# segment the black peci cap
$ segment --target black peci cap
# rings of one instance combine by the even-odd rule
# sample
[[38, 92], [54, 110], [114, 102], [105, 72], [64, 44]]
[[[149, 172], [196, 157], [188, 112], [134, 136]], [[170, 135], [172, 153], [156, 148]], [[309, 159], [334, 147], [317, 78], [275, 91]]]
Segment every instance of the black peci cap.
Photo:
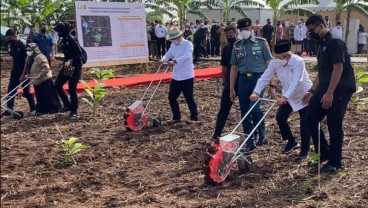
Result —
[[243, 19], [239, 19], [237, 25], [237, 29], [238, 29], [250, 26], [252, 25], [252, 20], [249, 18], [241, 18]]
[[275, 45], [274, 50], [275, 54], [283, 54], [281, 53], [289, 52], [290, 50], [290, 45], [289, 41], [281, 41], [279, 42]]

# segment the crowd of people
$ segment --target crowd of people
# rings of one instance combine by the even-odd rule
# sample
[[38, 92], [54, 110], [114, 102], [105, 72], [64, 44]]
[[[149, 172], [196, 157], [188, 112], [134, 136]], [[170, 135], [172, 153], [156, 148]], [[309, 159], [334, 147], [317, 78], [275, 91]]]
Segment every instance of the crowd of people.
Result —
[[[287, 154], [300, 147], [288, 124], [288, 118], [292, 112], [298, 112], [300, 121], [301, 150], [297, 159], [304, 160], [308, 158], [311, 137], [316, 151], [318, 147], [318, 139], [321, 138], [321, 161], [328, 161], [323, 167], [324, 172], [334, 172], [342, 167], [343, 119], [352, 95], [356, 91], [354, 72], [346, 44], [337, 33], [341, 30], [332, 28], [328, 20], [317, 14], [312, 14], [305, 22], [301, 20], [294, 28], [285, 26], [284, 22], [278, 22], [276, 30], [270, 23], [262, 27], [257, 20], [255, 26], [250, 18], [242, 18], [235, 23], [235, 18], [225, 26], [214, 19], [210, 28], [208, 21], [199, 20], [196, 25], [188, 22], [183, 32], [174, 23], [168, 28], [158, 21], [150, 25], [147, 31], [151, 51], [150, 55], [173, 67], [172, 79], [169, 89], [168, 98], [172, 114], [171, 123], [182, 122], [182, 116], [177, 100], [182, 92], [190, 111], [190, 123], [197, 123], [199, 119], [197, 106], [194, 95], [194, 64], [200, 56], [221, 55], [222, 77], [223, 89], [212, 140], [218, 139], [221, 135], [231, 108], [238, 97], [240, 108], [240, 117], [244, 116], [250, 109], [254, 102], [263, 97], [265, 87], [269, 86], [269, 95], [275, 100], [275, 85], [273, 77], [275, 74], [281, 82], [281, 96], [277, 99], [278, 109], [276, 120], [280, 130], [282, 139], [287, 141], [281, 153]], [[14, 29], [7, 30], [6, 35], [11, 42], [10, 56], [14, 59], [8, 89], [9, 93], [23, 81], [28, 79], [34, 85], [36, 96], [36, 105], [27, 87], [23, 89], [32, 113], [39, 115], [50, 113], [69, 111], [71, 120], [77, 118], [78, 100], [76, 88], [81, 76], [82, 60], [83, 51], [73, 35], [71, 25], [61, 21], [53, 28], [61, 40], [64, 56], [64, 63], [54, 83], [50, 68], [55, 55], [55, 45], [51, 35], [46, 34], [47, 24], [41, 24], [39, 32], [27, 43], [20, 39]], [[260, 101], [252, 110], [250, 116], [243, 123], [244, 135], [250, 135], [255, 125], [260, 123], [255, 134], [253, 134], [242, 151], [247, 152], [253, 151], [259, 146], [267, 144], [267, 127], [263, 119]], [[317, 56], [318, 73], [313, 83], [310, 79], [303, 59], [296, 54], [292, 54], [293, 44], [300, 44], [311, 55]], [[330, 139], [329, 144], [321, 128], [319, 132], [318, 124], [326, 116]], [[6, 114], [11, 115], [14, 105], [14, 97], [7, 104]], [[64, 93], [63, 85], [68, 81], [70, 98]], [[277, 33], [275, 47], [270, 47], [273, 32]], [[312, 40], [318, 50], [311, 52], [308, 46]]]
[[[321, 16], [317, 14], [312, 14], [305, 23], [305, 29], [308, 36], [321, 49], [316, 53], [318, 64], [318, 73], [314, 81], [310, 80], [304, 61], [301, 57], [291, 52], [291, 42], [281, 36], [273, 48], [273, 56], [267, 38], [257, 37], [250, 18], [245, 18], [238, 20], [237, 24], [228, 24], [224, 29], [225, 36], [228, 44], [223, 47], [221, 58], [223, 88], [219, 110], [212, 140], [217, 140], [221, 135], [232, 105], [237, 98], [239, 99], [240, 115], [242, 119], [249, 110], [251, 114], [243, 122], [243, 130], [245, 135], [250, 135], [257, 126], [257, 134], [251, 135], [242, 151], [248, 153], [253, 151], [259, 146], [267, 144], [267, 128], [264, 121], [260, 102], [250, 110], [254, 102], [263, 96], [265, 87], [269, 84], [269, 94], [274, 96], [274, 74], [280, 80], [282, 89], [281, 96], [277, 99], [278, 109], [276, 120], [280, 130], [282, 139], [288, 141], [282, 150], [282, 154], [290, 154], [294, 149], [301, 148], [297, 160], [302, 161], [308, 158], [311, 138], [317, 152], [320, 138], [320, 160], [323, 162], [327, 161], [322, 168], [324, 172], [333, 173], [342, 168], [343, 120], [349, 102], [356, 89], [354, 71], [345, 42], [328, 28], [329, 23]], [[168, 30], [165, 40], [170, 41], [171, 45], [160, 61], [173, 67], [172, 81], [170, 85], [169, 94], [170, 105], [173, 115], [171, 122], [181, 122], [181, 116], [177, 99], [182, 91], [186, 100], [191, 114], [190, 123], [198, 122], [197, 106], [193, 94], [193, 83], [194, 73], [193, 60], [196, 60], [195, 55], [196, 42], [192, 43], [184, 38], [184, 32], [179, 30], [175, 25]], [[299, 112], [301, 145], [297, 142], [296, 135], [292, 133], [288, 123], [288, 118], [292, 112]], [[326, 117], [331, 142], [327, 141], [324, 132], [318, 125]], [[199, 28], [203, 27], [200, 22]]]
[[[275, 36], [276, 43], [281, 40], [290, 42], [292, 52], [301, 55], [315, 57], [317, 52], [316, 42], [307, 35], [307, 28], [304, 19], [301, 19], [295, 23], [294, 21], [287, 21], [281, 20], [277, 21], [276, 26], [272, 25], [271, 20], [267, 18], [267, 25], [261, 25], [258, 19], [252, 26], [252, 32], [254, 36], [265, 38], [270, 46], [271, 46], [272, 37]], [[236, 22], [234, 17], [228, 23], [221, 23], [217, 20], [212, 20], [212, 23], [206, 19], [198, 20], [195, 23], [186, 21], [185, 25], [184, 38], [193, 42], [194, 46], [194, 63], [196, 63], [200, 57], [219, 56], [227, 42], [224, 30], [226, 26], [231, 24], [236, 27]], [[164, 38], [168, 33], [168, 28], [179, 25], [176, 21], [168, 21], [165, 25], [160, 21], [156, 21], [147, 25], [147, 31], [149, 52], [150, 58], [159, 60], [166, 51], [169, 50], [170, 45], [170, 41], [166, 41]], [[358, 34], [357, 35], [358, 54], [368, 53], [367, 44], [367, 34], [363, 25], [360, 25]], [[343, 39], [344, 37], [342, 25], [339, 20], [334, 27], [326, 15], [325, 18], [328, 30], [337, 37]]]
[[[21, 85], [24, 94], [28, 101], [30, 109], [30, 113], [37, 116], [60, 112], [69, 112], [70, 119], [76, 119], [78, 116], [77, 112], [78, 106], [77, 85], [81, 77], [82, 61], [82, 49], [76, 39], [72, 34], [72, 26], [68, 23], [60, 22], [53, 28], [52, 32], [55, 32], [60, 39], [64, 55], [64, 63], [58, 72], [56, 80], [52, 80], [52, 74], [51, 65], [55, 58], [55, 41], [52, 35], [47, 32], [47, 24], [41, 22], [38, 33], [32, 28], [24, 31], [29, 33], [26, 40], [19, 38], [17, 30], [15, 28], [7, 30], [6, 35], [10, 43], [9, 53], [12, 58], [12, 68], [8, 88], [6, 110], [2, 115], [14, 115], [14, 95], [17, 93], [15, 89]], [[70, 100], [66, 94], [63, 87], [68, 81]], [[34, 86], [36, 102], [30, 92], [29, 84]]]

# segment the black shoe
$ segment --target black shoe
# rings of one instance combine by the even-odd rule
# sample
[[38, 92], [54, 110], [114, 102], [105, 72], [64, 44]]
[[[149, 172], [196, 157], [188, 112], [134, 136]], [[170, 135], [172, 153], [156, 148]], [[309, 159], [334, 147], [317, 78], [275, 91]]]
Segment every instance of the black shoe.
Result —
[[11, 116], [13, 114], [9, 112], [10, 111], [5, 110], [3, 113], [4, 116]]
[[300, 153], [296, 160], [299, 161], [303, 161], [308, 159], [308, 153]]
[[268, 139], [267, 141], [267, 138], [262, 138], [261, 140], [260, 138], [256, 144], [257, 146], [261, 146], [267, 143]]
[[71, 113], [70, 112], [69, 117], [71, 120], [75, 120], [78, 119], [78, 114], [76, 113]]
[[327, 164], [324, 165], [321, 170], [323, 171], [321, 172], [330, 173], [336, 173], [336, 171], [340, 168], [337, 168], [327, 163]]
[[241, 152], [245, 153], [249, 153], [253, 152], [256, 148], [256, 145], [254, 144], [246, 144], [245, 147], [244, 146], [241, 150]]
[[292, 143], [288, 142], [282, 151], [282, 154], [289, 154], [293, 150], [300, 147], [300, 145], [298, 143], [294, 142]]
[[59, 112], [67, 112], [71, 110], [69, 107], [64, 107], [60, 109]]

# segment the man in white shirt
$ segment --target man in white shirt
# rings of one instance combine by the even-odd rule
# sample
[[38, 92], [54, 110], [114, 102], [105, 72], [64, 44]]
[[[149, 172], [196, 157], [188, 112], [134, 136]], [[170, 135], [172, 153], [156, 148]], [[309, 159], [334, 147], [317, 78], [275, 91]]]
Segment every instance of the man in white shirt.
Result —
[[168, 98], [173, 115], [171, 122], [174, 123], [181, 121], [181, 114], [177, 100], [182, 92], [184, 96], [191, 114], [189, 123], [194, 123], [198, 121], [197, 105], [194, 100], [193, 92], [194, 84], [194, 73], [193, 56], [192, 58], [193, 50], [193, 46], [192, 42], [187, 40], [183, 38], [183, 32], [177, 27], [171, 27], [169, 33], [166, 37], [166, 39], [172, 42], [171, 46], [167, 53], [163, 57], [162, 62], [174, 67], [173, 68], [172, 79], [170, 85], [169, 94]]
[[155, 34], [157, 38], [157, 55], [160, 59], [165, 52], [166, 44], [166, 40], [165, 38], [168, 33], [168, 31], [166, 27], [162, 25], [162, 22], [158, 22], [156, 26], [155, 27]]
[[341, 23], [340, 21], [336, 23], [336, 28], [335, 26], [332, 30], [332, 34], [336, 36], [337, 37], [341, 38], [342, 40], [343, 36], [343, 28], [341, 27]]
[[295, 51], [298, 55], [300, 54], [301, 56], [301, 50], [302, 50], [301, 46], [303, 43], [304, 36], [303, 34], [307, 32], [303, 26], [302, 22], [300, 21], [298, 21], [297, 25], [294, 29], [294, 39], [296, 47], [296, 51]]
[[283, 140], [289, 140], [282, 151], [283, 154], [287, 154], [300, 146], [296, 141], [292, 133], [287, 121], [292, 111], [299, 113], [300, 120], [301, 150], [298, 159], [301, 160], [307, 159], [310, 143], [310, 134], [305, 123], [306, 105], [300, 104], [305, 93], [311, 88], [312, 84], [305, 67], [305, 64], [302, 58], [296, 55], [291, 54], [289, 42], [281, 41], [275, 45], [274, 53], [276, 58], [271, 61], [263, 75], [258, 79], [257, 84], [250, 98], [253, 101], [257, 101], [261, 93], [272, 78], [275, 72], [282, 85], [282, 97], [277, 100], [279, 107], [276, 118]]

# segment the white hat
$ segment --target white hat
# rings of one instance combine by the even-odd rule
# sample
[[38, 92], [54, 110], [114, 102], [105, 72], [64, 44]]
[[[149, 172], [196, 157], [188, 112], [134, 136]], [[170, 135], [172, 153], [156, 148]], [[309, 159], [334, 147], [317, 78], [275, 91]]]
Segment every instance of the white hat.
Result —
[[173, 28], [172, 26], [169, 30], [169, 34], [166, 36], [166, 40], [171, 40], [176, 38], [183, 34], [183, 32], [179, 30], [179, 28], [175, 26]]

